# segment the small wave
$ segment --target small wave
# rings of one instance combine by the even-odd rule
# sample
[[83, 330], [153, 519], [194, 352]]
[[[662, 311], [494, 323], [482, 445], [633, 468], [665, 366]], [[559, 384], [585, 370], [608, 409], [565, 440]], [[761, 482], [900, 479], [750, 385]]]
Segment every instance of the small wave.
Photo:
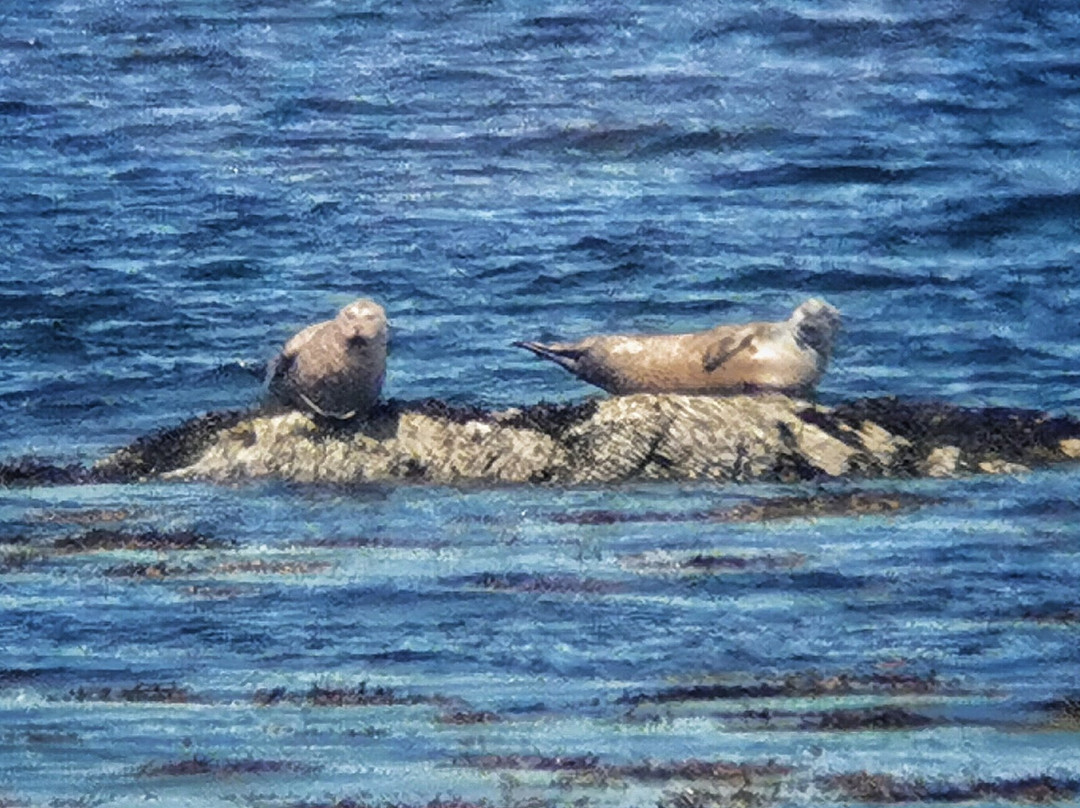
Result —
[[335, 9], [333, 15], [333, 19], [337, 21], [354, 23], [357, 22], [367, 23], [374, 22], [385, 22], [391, 20], [391, 15], [383, 11], [351, 9]]
[[950, 38], [949, 27], [961, 19], [959, 13], [949, 16], [922, 15], [903, 18], [892, 16], [871, 16], [869, 10], [856, 16], [845, 14], [802, 14], [775, 7], [767, 7], [747, 14], [725, 19], [712, 25], [701, 27], [691, 35], [690, 42], [695, 45], [708, 44], [734, 36], [755, 35], [766, 36], [778, 46], [789, 49], [810, 48], [831, 53], [857, 53], [863, 56], [868, 51], [881, 49], [893, 52], [910, 47], [924, 47], [927, 41]]
[[168, 176], [165, 172], [156, 167], [150, 166], [139, 166], [116, 172], [112, 174], [112, 179], [122, 182], [138, 182], [146, 180], [161, 178]]
[[75, 326], [112, 319], [122, 320], [135, 319], [145, 322], [167, 319], [171, 312], [164, 303], [133, 292], [130, 288], [105, 287], [100, 289], [76, 288], [44, 289], [40, 288], [27, 290], [24, 301], [14, 301], [24, 312], [23, 321], [38, 320], [40, 325], [59, 331], [62, 337], [76, 337], [70, 330]]
[[929, 174], [939, 170], [930, 168], [891, 168], [868, 164], [854, 164], [810, 165], [785, 164], [779, 166], [714, 175], [710, 180], [711, 184], [730, 189], [809, 185], [887, 185], [907, 183], [917, 180], [926, 180]]
[[771, 266], [758, 265], [741, 269], [731, 278], [724, 282], [723, 287], [727, 291], [773, 289], [780, 291], [824, 294], [850, 292], [880, 292], [934, 288], [950, 288], [961, 286], [960, 282], [939, 275], [927, 274], [901, 275], [884, 271], [857, 271], [835, 268], [822, 272], [783, 265]]
[[10, 341], [6, 341], [3, 352], [8, 356], [21, 356], [39, 358], [79, 357], [85, 359], [87, 355], [88, 344], [76, 332], [73, 324], [61, 318], [53, 319], [23, 320]]
[[587, 256], [608, 261], [633, 261], [642, 259], [651, 252], [657, 252], [656, 248], [657, 242], [662, 240], [664, 234], [656, 231], [652, 232], [642, 229], [624, 238], [607, 238], [589, 235], [583, 237], [565, 249], [570, 253], [584, 252]]
[[158, 50], [149, 50], [135, 49], [123, 56], [114, 59], [115, 67], [125, 71], [151, 66], [196, 67], [208, 67], [229, 70], [242, 70], [248, 66], [248, 60], [240, 55], [219, 47], [200, 47], [182, 46]]
[[532, 50], [553, 47], [560, 48], [577, 45], [587, 45], [616, 30], [625, 28], [632, 18], [614, 13], [609, 8], [608, 13], [589, 14], [573, 13], [560, 13], [542, 14], [522, 19], [519, 24], [520, 32], [502, 41], [499, 45], [515, 50]]
[[183, 272], [183, 276], [191, 280], [204, 280], [208, 281], [256, 278], [262, 276], [262, 268], [257, 261], [243, 259], [215, 259], [188, 266]]
[[248, 385], [254, 380], [261, 384], [266, 374], [266, 363], [252, 360], [237, 360], [216, 366], [197, 374], [196, 380], [202, 383], [211, 382], [220, 385], [231, 382], [236, 382]]
[[81, 134], [65, 134], [53, 139], [50, 145], [60, 154], [68, 156], [80, 156], [94, 154], [110, 153], [115, 149], [116, 143], [114, 138], [106, 134], [97, 135]]
[[573, 154], [602, 155], [610, 158], [649, 159], [667, 155], [709, 152], [725, 153], [737, 150], [781, 146], [803, 138], [780, 129], [766, 127], [759, 129], [681, 128], [662, 121], [621, 126], [611, 126], [571, 124], [539, 132], [528, 133], [506, 140], [502, 148], [508, 153], [553, 151]]
[[[855, 574], [848, 574], [820, 569], [811, 569], [804, 571], [780, 571], [765, 573], [753, 573], [747, 576], [747, 581], [753, 581], [749, 585], [756, 591], [775, 591], [812, 593], [825, 592], [853, 592], [873, 586], [876, 581], [872, 577]], [[737, 579], [722, 579], [726, 586], [728, 581], [742, 581]]]
[[[1037, 498], [1030, 501], [1011, 505], [1002, 510], [1003, 514], [1012, 517], [1037, 517], [1041, 519], [1054, 520], [1080, 521], [1080, 502], [1069, 499], [1055, 497], [1053, 498]], [[998, 549], [995, 544], [991, 549]]]
[[1039, 86], [1051, 88], [1057, 90], [1071, 90], [1080, 89], [1080, 62], [1067, 60], [1051, 62], [1037, 62], [1024, 66], [1019, 72], [1017, 77], [1019, 81], [1030, 86]]
[[652, 157], [671, 154], [708, 152], [723, 153], [754, 148], [760, 148], [770, 145], [780, 145], [780, 141], [787, 141], [790, 136], [781, 130], [770, 129], [754, 130], [730, 130], [715, 127], [704, 129], [677, 130], [673, 128], [666, 132], [659, 132], [653, 137], [644, 141], [634, 152], [634, 157]]
[[955, 204], [947, 203], [942, 213], [941, 224], [931, 233], [947, 237], [955, 247], [1008, 235], [1022, 228], [1053, 222], [1059, 222], [1071, 228], [1080, 216], [1080, 192], [1029, 194], [1002, 198], [993, 198], [984, 201], [972, 200], [963, 205], [958, 215], [954, 212]]
[[45, 104], [29, 103], [21, 101], [11, 100], [0, 100], [0, 116], [21, 117], [26, 117], [38, 115], [47, 115], [55, 113], [56, 109], [54, 106]]
[[509, 264], [501, 265], [480, 271], [473, 276], [478, 280], [495, 279], [504, 281], [516, 278], [530, 278], [542, 274], [547, 267], [540, 262], [528, 260], [519, 260]]
[[0, 38], [0, 48], [5, 52], [10, 53], [14, 51], [35, 51], [44, 49], [46, 46], [42, 40], [36, 37], [19, 38], [13, 37]]
[[650, 277], [663, 272], [668, 265], [666, 260], [658, 257], [653, 259], [624, 261], [616, 265], [590, 269], [585, 269], [558, 274], [547, 272], [539, 274], [520, 290], [524, 294], [534, 294], [541, 295], [576, 288], [594, 290], [600, 287], [623, 284], [640, 277]]
[[442, 649], [429, 651], [406, 649], [399, 649], [359, 654], [358, 658], [368, 662], [404, 663], [415, 662], [445, 662], [448, 655], [446, 651]]
[[23, 214], [40, 215], [50, 214], [58, 208], [59, 200], [52, 196], [34, 192], [24, 192], [7, 197], [4, 201], [5, 214], [9, 216]]
[[623, 127], [604, 127], [600, 126], [568, 127], [556, 132], [552, 136], [552, 142], [571, 150], [595, 153], [612, 153], [623, 152], [629, 155], [637, 153], [650, 144], [654, 144], [658, 139], [670, 137], [672, 130], [668, 125], [662, 123], [634, 125]]
[[560, 31], [571, 29], [578, 29], [602, 25], [603, 21], [597, 17], [567, 14], [568, 15], [553, 15], [533, 17], [522, 21], [521, 26], [537, 30]]
[[266, 118], [276, 126], [307, 117], [349, 117], [367, 115], [401, 114], [404, 110], [400, 107], [374, 103], [358, 98], [346, 98], [323, 96], [307, 96], [299, 98], [291, 99], [279, 103], [266, 113]]

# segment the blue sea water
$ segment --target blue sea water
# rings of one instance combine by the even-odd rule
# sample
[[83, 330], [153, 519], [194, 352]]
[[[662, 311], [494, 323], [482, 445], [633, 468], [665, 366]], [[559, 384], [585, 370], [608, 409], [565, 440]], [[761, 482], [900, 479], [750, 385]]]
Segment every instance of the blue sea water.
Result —
[[[148, 431], [212, 409], [245, 407], [259, 396], [263, 364], [292, 333], [362, 295], [384, 303], [393, 331], [385, 394], [493, 406], [580, 399], [596, 392], [508, 343], [609, 331], [693, 331], [724, 320], [779, 319], [806, 296], [823, 296], [843, 311], [846, 330], [819, 394], [825, 402], [877, 395], [1078, 412], [1080, 193], [1080, 16], [1071, 2], [579, 2], [567, 5], [491, 0], [448, 2], [60, 2], [0, 4], [0, 456], [88, 462]], [[345, 492], [270, 485], [218, 488], [159, 484], [4, 490], [0, 526], [9, 560], [0, 575], [0, 801], [22, 804], [270, 805], [447, 798], [653, 806], [683, 786], [549, 787], [553, 774], [464, 766], [463, 755], [596, 755], [603, 762], [775, 759], [803, 773], [784, 804], [829, 802], [812, 787], [814, 775], [862, 770], [947, 779], [1080, 775], [1075, 732], [1047, 726], [1036, 705], [1077, 694], [1077, 471], [1065, 469], [1023, 476], [907, 484], [938, 504], [896, 516], [741, 525], [693, 522], [566, 525], [556, 516], [590, 508], [681, 514], [806, 490], [765, 486], [651, 486], [580, 490], [408, 488]], [[822, 676], [898, 671], [949, 685], [912, 703], [955, 718], [920, 729], [850, 732], [745, 727], [714, 703], [663, 706], [646, 718], [624, 696], [694, 683], [768, 680], [810, 670]], [[189, 552], [115, 551], [36, 558], [27, 550], [93, 526], [194, 530], [233, 545]], [[358, 687], [391, 686], [403, 704], [348, 707], [256, 703], [259, 688]], [[803, 560], [790, 568], [762, 566], [689, 575], [662, 561], [704, 553]], [[186, 703], [150, 703], [70, 694], [139, 684], [183, 687]], [[736, 710], [811, 708], [821, 699], [738, 700]], [[116, 573], [126, 563], [180, 567], [160, 580]], [[452, 723], [447, 712], [498, 714], [500, 722]], [[209, 760], [203, 772], [169, 770], [168, 764]]]

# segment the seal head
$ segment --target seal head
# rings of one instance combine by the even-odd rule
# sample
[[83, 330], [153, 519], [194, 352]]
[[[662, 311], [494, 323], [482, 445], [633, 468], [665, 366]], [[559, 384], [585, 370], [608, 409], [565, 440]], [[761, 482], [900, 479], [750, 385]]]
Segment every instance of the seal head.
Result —
[[826, 364], [831, 356], [841, 322], [840, 314], [837, 309], [821, 299], [813, 298], [803, 303], [795, 309], [788, 322], [794, 330], [797, 343], [815, 351]]

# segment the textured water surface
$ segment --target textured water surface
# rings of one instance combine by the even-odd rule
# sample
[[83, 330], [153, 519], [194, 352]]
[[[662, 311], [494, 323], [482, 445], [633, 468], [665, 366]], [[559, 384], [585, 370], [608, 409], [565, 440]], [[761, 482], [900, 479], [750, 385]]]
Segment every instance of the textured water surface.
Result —
[[[88, 461], [144, 432], [214, 408], [245, 407], [258, 396], [263, 364], [292, 332], [364, 294], [385, 304], [393, 332], [386, 395], [496, 406], [584, 397], [592, 389], [508, 343], [609, 331], [692, 330], [724, 320], [777, 319], [810, 294], [825, 297], [845, 313], [844, 336], [820, 392], [825, 402], [881, 394], [1076, 412], [1080, 85], [1080, 21], [1070, 3], [782, 3], [664, 4], [137, 2], [0, 4], [0, 456]], [[744, 524], [686, 519], [575, 523], [566, 513], [696, 514], [807, 489], [676, 486], [576, 490], [399, 488], [341, 492], [288, 487], [102, 486], [5, 490], [0, 510], [0, 799], [20, 804], [270, 805], [448, 799], [639, 805], [838, 802], [829, 776], [864, 771], [939, 782], [1076, 777], [1077, 474], [1069, 469], [1021, 477], [907, 484], [929, 504], [893, 515]], [[696, 779], [675, 764], [695, 760], [765, 767]]]

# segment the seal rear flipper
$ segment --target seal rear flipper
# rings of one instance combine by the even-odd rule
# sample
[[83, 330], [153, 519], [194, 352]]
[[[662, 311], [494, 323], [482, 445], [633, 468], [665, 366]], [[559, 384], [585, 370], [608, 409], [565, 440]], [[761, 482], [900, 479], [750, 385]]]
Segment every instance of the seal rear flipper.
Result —
[[583, 349], [568, 347], [561, 347], [557, 345], [545, 345], [537, 342], [517, 341], [511, 345], [528, 350], [540, 357], [556, 363], [572, 372], [576, 372], [582, 356], [587, 352]]

